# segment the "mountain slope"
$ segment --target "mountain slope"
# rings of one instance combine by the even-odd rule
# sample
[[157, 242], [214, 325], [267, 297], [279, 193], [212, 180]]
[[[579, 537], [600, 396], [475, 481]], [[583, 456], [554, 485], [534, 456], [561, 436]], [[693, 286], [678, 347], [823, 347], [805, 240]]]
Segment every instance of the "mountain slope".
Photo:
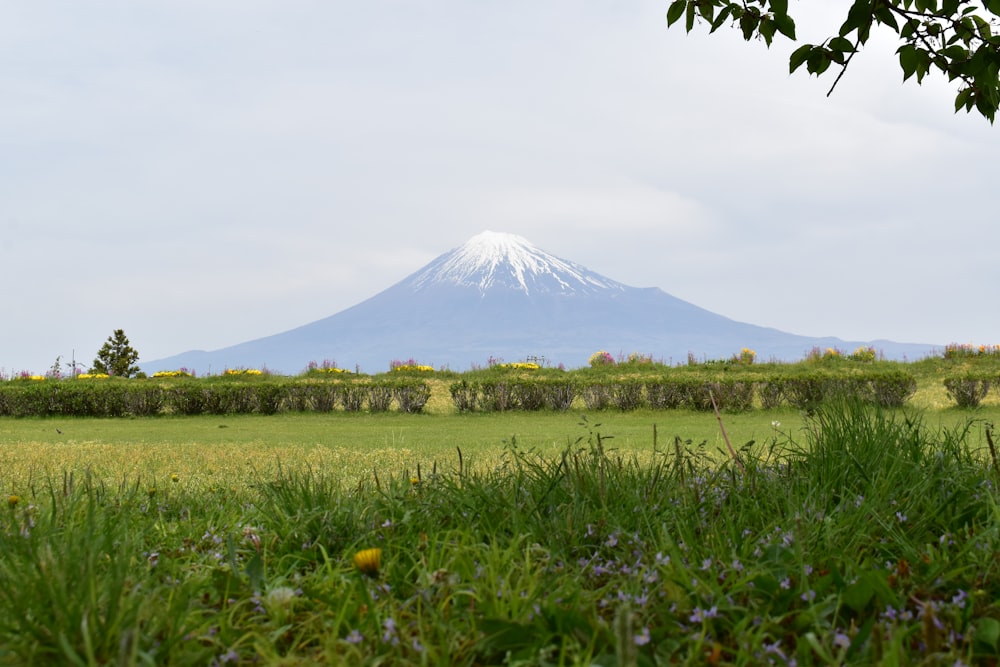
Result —
[[[484, 231], [383, 292], [342, 312], [282, 333], [214, 351], [193, 351], [141, 365], [145, 372], [185, 367], [203, 374], [231, 367], [266, 367], [282, 373], [299, 373], [312, 361], [334, 359], [342, 366], [369, 372], [388, 370], [391, 360], [413, 358], [425, 364], [461, 370], [486, 363], [491, 356], [513, 361], [534, 355], [569, 367], [584, 366], [592, 353], [603, 348], [614, 354], [640, 352], [674, 364], [685, 360], [689, 352], [700, 358], [725, 358], [747, 346], [757, 351], [759, 359], [799, 360], [814, 346], [852, 349], [867, 342], [800, 336], [728, 319], [670, 295], [658, 288], [632, 288], [546, 253], [519, 236]], [[934, 346], [883, 342], [871, 343], [891, 358], [926, 356]]]

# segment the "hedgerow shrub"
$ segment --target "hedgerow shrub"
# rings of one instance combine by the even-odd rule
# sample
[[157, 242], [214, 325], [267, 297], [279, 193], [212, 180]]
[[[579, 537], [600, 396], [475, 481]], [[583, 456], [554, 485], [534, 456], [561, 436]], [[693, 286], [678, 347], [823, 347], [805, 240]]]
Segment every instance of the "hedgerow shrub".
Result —
[[681, 407], [684, 403], [685, 397], [682, 386], [675, 382], [661, 379], [651, 380], [645, 382], [646, 401], [653, 410], [674, 409]]
[[601, 410], [605, 409], [610, 405], [611, 399], [611, 393], [609, 388], [606, 384], [600, 383], [588, 382], [580, 386], [578, 392], [588, 410]]
[[946, 378], [943, 382], [949, 396], [961, 408], [976, 408], [988, 393], [992, 382], [992, 377], [980, 374], [968, 374], [958, 377]]
[[431, 388], [427, 383], [421, 382], [406, 382], [404, 383], [397, 383], [394, 387], [394, 396], [400, 411], [406, 413], [417, 413], [421, 412], [430, 398], [431, 394]]
[[0, 416], [78, 416], [101, 417], [148, 416], [162, 414], [196, 415], [207, 414], [273, 414], [290, 411], [332, 411], [338, 404], [348, 411], [358, 411], [367, 407], [373, 411], [390, 411], [394, 399], [402, 412], [420, 412], [430, 397], [430, 387], [424, 382], [402, 378], [397, 380], [372, 382], [352, 381], [342, 383], [268, 379], [211, 381], [173, 378], [167, 383], [120, 379], [51, 381], [27, 383], [0, 383]]
[[303, 384], [298, 386], [299, 390], [306, 394], [306, 398], [303, 402], [303, 410], [312, 410], [318, 412], [329, 412], [334, 410], [340, 401], [340, 385], [326, 382], [317, 383]]
[[784, 395], [789, 404], [796, 408], [810, 412], [820, 405], [827, 396], [830, 388], [830, 378], [824, 374], [813, 373], [783, 379], [782, 383]]
[[542, 382], [531, 380], [523, 380], [513, 384], [513, 396], [515, 404], [519, 409], [527, 411], [537, 411], [543, 409], [546, 405], [546, 396], [545, 387]]
[[709, 388], [715, 398], [716, 404], [720, 410], [731, 412], [743, 412], [751, 410], [753, 406], [755, 393], [755, 383], [748, 380], [724, 379], [709, 383]]
[[278, 413], [283, 408], [287, 409], [286, 405], [291, 385], [287, 383], [268, 383], [258, 383], [252, 386], [252, 390], [248, 392], [242, 392], [247, 398], [245, 405], [252, 412], [269, 415]]
[[784, 382], [779, 377], [757, 382], [756, 392], [762, 408], [766, 410], [778, 408], [785, 399]]
[[393, 397], [393, 388], [390, 384], [380, 382], [366, 385], [367, 393], [367, 404], [371, 412], [385, 412], [389, 410]]
[[698, 411], [712, 411], [712, 405], [709, 382], [698, 377], [689, 377], [679, 381], [680, 390], [684, 397], [682, 406], [686, 408]]
[[130, 382], [125, 395], [125, 413], [135, 416], [155, 416], [162, 411], [166, 403], [166, 393], [162, 388], [151, 384], [141, 384], [132, 386]]
[[879, 406], [889, 408], [902, 407], [906, 401], [917, 391], [917, 381], [910, 375], [903, 372], [887, 372], [868, 379], [868, 395], [864, 397], [872, 403]]
[[364, 386], [357, 383], [350, 382], [343, 385], [338, 393], [338, 397], [344, 410], [350, 412], [356, 412], [362, 410], [367, 393]]
[[638, 409], [645, 404], [644, 387], [643, 383], [637, 380], [615, 382], [610, 385], [610, 402], [617, 408], [623, 411], [629, 411]]
[[459, 381], [451, 384], [449, 388], [453, 403], [459, 412], [469, 412], [474, 410], [478, 403], [478, 384], [463, 379]]
[[477, 399], [477, 407], [484, 412], [501, 412], [514, 409], [516, 405], [512, 381], [504, 380], [486, 380], [480, 383]]
[[565, 411], [569, 409], [576, 397], [577, 393], [574, 383], [570, 380], [552, 380], [544, 383], [545, 395], [545, 404], [548, 409], [560, 411]]

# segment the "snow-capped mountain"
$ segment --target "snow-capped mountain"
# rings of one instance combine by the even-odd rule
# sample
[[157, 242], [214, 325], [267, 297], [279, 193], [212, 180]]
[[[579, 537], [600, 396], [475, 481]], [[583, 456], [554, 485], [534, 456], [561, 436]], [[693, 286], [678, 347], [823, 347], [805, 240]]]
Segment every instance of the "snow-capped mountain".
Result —
[[584, 366], [593, 352], [605, 349], [613, 354], [643, 353], [668, 363], [683, 363], [690, 352], [700, 359], [728, 357], [745, 347], [753, 348], [761, 359], [800, 360], [812, 347], [850, 349], [870, 344], [890, 358], [919, 358], [932, 352], [934, 346], [880, 341], [848, 341], [800, 336], [728, 319], [677, 298], [657, 288], [629, 287], [537, 248], [521, 236], [486, 231], [446, 253], [392, 287], [344, 311], [285, 332], [214, 351], [193, 351], [141, 364], [145, 372], [185, 367], [202, 374], [238, 367], [264, 367], [287, 374], [302, 372], [310, 362], [334, 358], [341, 366], [369, 372], [387, 371], [393, 359], [408, 360], [459, 371], [486, 364], [490, 357], [513, 361], [538, 356], [553, 365]]
[[577, 264], [554, 256], [540, 249], [518, 235], [486, 231], [472, 238], [461, 246], [441, 256], [405, 282], [415, 291], [428, 287], [445, 284], [463, 287], [478, 287], [481, 293], [494, 289], [512, 289], [522, 291], [529, 297], [534, 294], [557, 294], [596, 293], [600, 290], [626, 290], [626, 286], [592, 272]]

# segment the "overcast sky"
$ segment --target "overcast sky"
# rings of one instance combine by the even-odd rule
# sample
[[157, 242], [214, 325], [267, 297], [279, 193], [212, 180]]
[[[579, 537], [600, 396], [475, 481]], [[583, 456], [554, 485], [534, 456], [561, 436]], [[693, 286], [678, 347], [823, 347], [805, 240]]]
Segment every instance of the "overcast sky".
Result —
[[[0, 370], [45, 372], [59, 355], [89, 363], [112, 330], [122, 327], [145, 361], [193, 349], [215, 349], [284, 331], [338, 312], [374, 295], [484, 229], [519, 234], [545, 250], [631, 286], [654, 287], [733, 319], [807, 335], [927, 343], [1000, 343], [997, 130], [980, 117], [952, 113], [954, 90], [941, 76], [903, 84], [891, 39], [876, 39], [855, 61], [831, 98], [825, 95], [834, 78], [786, 72], [791, 43], [745, 43], [735, 31], [691, 34], [665, 25], [666, 0], [623, 3], [609, 0], [469, 2], [459, 1], [180, 0], [59, 2], [7, 2], [0, 10], [0, 278]], [[816, 42], [833, 33], [848, 2], [793, 3], [802, 40]]]

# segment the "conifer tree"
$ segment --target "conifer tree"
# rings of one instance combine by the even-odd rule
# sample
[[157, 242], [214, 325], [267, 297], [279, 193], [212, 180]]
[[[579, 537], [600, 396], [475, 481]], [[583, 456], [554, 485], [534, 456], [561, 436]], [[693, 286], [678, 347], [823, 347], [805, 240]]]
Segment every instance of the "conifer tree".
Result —
[[91, 369], [90, 373], [101, 373], [113, 376], [124, 377], [130, 377], [139, 372], [139, 368], [136, 364], [139, 358], [139, 353], [131, 346], [127, 337], [122, 329], [116, 329], [107, 340], [98, 352]]

